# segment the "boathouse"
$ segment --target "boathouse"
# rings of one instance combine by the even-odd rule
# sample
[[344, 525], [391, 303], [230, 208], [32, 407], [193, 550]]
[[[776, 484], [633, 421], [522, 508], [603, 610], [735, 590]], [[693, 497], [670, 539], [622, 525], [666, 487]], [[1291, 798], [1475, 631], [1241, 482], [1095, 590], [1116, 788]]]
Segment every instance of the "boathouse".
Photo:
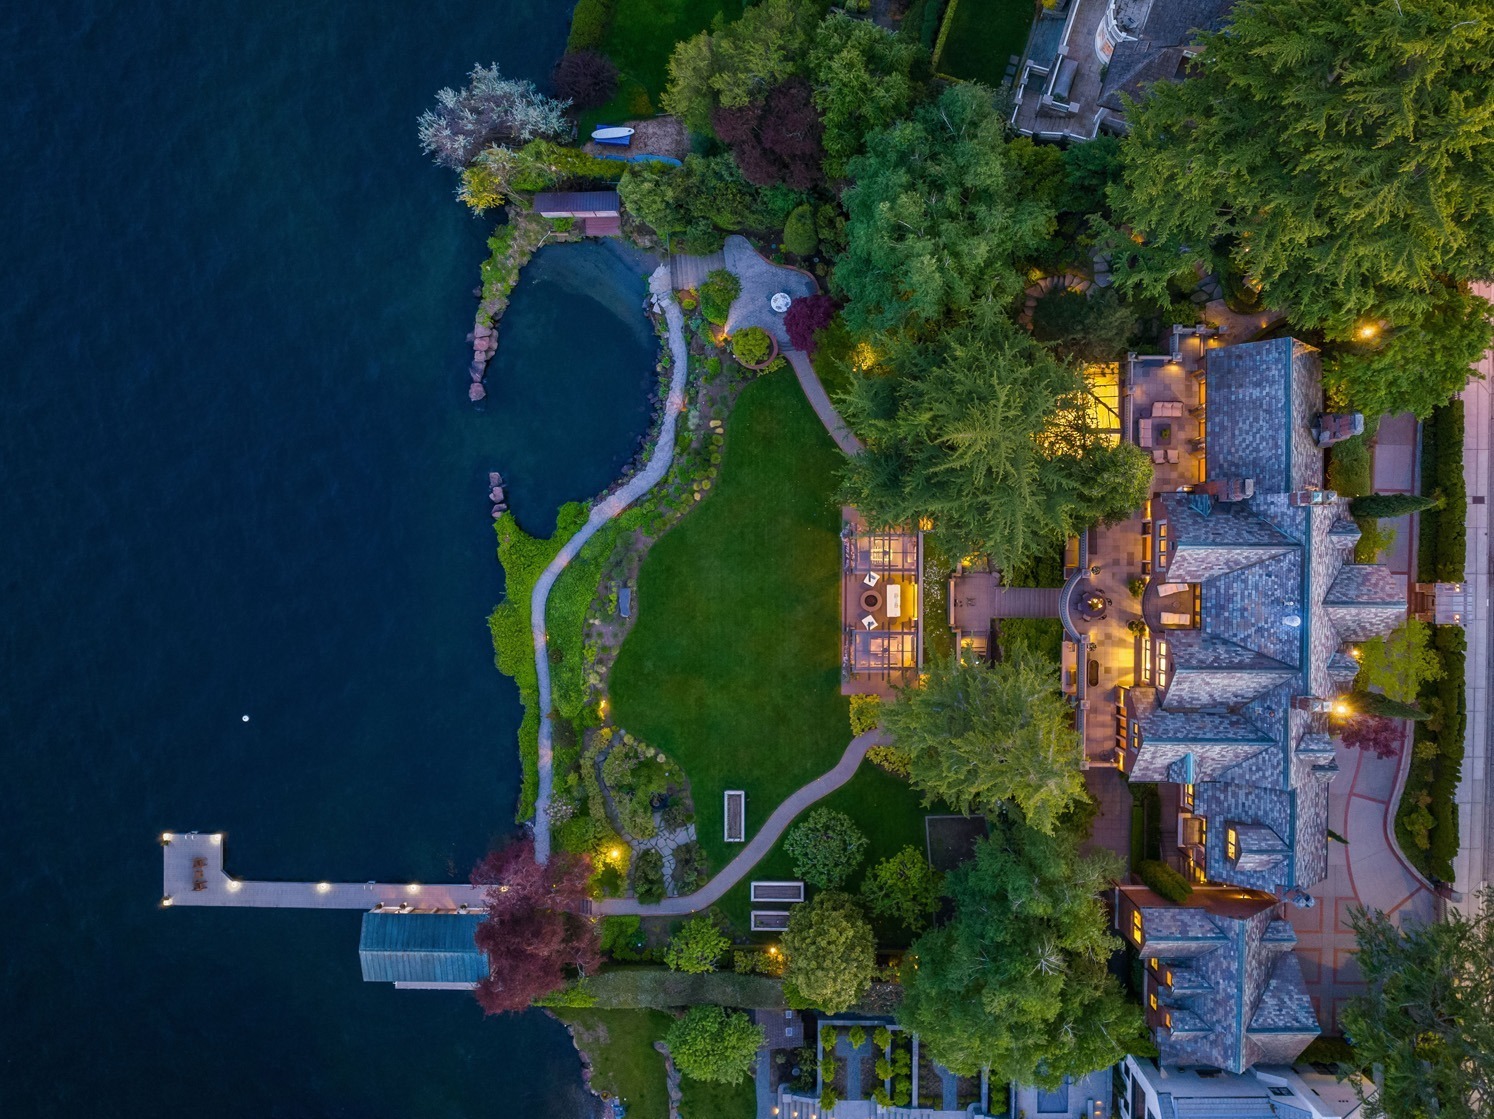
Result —
[[487, 958], [474, 944], [473, 935], [484, 914], [406, 913], [371, 911], [364, 914], [359, 945], [359, 955], [363, 979], [368, 982], [391, 982], [398, 989], [470, 989], [488, 975]]
[[616, 190], [583, 192], [542, 192], [535, 195], [533, 202], [534, 212], [545, 218], [574, 218], [579, 222], [584, 233], [589, 236], [611, 236], [620, 233], [620, 199]]

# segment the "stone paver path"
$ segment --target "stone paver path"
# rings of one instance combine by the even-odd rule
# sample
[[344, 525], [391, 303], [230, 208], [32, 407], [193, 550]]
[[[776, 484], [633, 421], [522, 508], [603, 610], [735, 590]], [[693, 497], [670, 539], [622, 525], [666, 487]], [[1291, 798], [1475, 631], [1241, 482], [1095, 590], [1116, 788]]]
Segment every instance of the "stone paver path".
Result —
[[667, 899], [655, 904], [642, 904], [631, 898], [602, 899], [592, 903], [591, 913], [607, 915], [632, 914], [643, 916], [673, 916], [690, 914], [715, 904], [732, 887], [745, 877], [769, 851], [796, 816], [809, 806], [848, 782], [870, 747], [887, 744], [888, 738], [879, 730], [873, 730], [853, 738], [835, 767], [801, 787], [784, 800], [737, 856], [705, 886], [691, 894]]
[[855, 1048], [851, 1046], [847, 1030], [838, 1031], [835, 1053], [844, 1064], [846, 1071], [846, 1100], [863, 1100], [867, 1094], [863, 1089], [863, 1057], [874, 1059], [876, 1054], [869, 1029], [861, 1045]]
[[657, 833], [650, 839], [638, 839], [628, 836], [634, 857], [641, 851], [647, 849], [657, 850], [662, 856], [667, 895], [673, 896], [676, 892], [674, 884], [675, 850], [680, 845], [695, 841], [697, 837], [696, 829], [693, 823], [674, 830], [667, 829], [662, 822], [662, 813], [657, 811], [653, 815]]
[[661, 429], [652, 457], [642, 471], [622, 487], [596, 505], [582, 529], [566, 543], [537, 581], [531, 599], [531, 621], [536, 663], [541, 720], [539, 729], [538, 786], [534, 823], [536, 860], [547, 863], [550, 850], [549, 807], [553, 783], [553, 760], [550, 677], [546, 635], [546, 603], [556, 579], [590, 538], [603, 526], [661, 481], [671, 465], [675, 444], [676, 427], [682, 411], [688, 362], [683, 316], [672, 295], [670, 269], [662, 264], [650, 277], [650, 289], [661, 305], [668, 325], [672, 370], [670, 389], [664, 408]]
[[860, 453], [864, 448], [864, 444], [851, 430], [837, 411], [813, 368], [809, 355], [802, 351], [788, 349], [785, 354], [797, 377], [808, 401], [841, 451], [849, 457]]

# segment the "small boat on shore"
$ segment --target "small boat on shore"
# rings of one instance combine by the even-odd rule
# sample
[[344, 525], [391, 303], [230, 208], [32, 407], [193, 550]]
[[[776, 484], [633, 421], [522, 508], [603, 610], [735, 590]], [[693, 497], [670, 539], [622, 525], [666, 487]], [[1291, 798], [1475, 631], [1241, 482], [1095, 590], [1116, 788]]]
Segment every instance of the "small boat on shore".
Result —
[[635, 130], [631, 127], [619, 126], [602, 126], [593, 130], [590, 137], [595, 143], [625, 146], [630, 143]]

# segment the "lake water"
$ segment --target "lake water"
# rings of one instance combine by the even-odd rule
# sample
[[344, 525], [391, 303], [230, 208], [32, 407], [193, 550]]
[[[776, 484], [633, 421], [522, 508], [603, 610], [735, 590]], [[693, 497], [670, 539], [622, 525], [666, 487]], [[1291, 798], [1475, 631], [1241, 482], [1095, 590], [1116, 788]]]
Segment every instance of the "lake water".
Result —
[[515, 691], [493, 668], [484, 617], [503, 592], [485, 496], [487, 471], [502, 470], [524, 526], [548, 533], [560, 501], [590, 497], [615, 475], [643, 429], [655, 344], [640, 315], [640, 267], [602, 246], [547, 248], [525, 274], [505, 321], [484, 407], [466, 404], [467, 333], [488, 223], [470, 218], [452, 198], [453, 177], [418, 153], [414, 120], [441, 84], [458, 84], [475, 61], [540, 80], [563, 47], [569, 4], [537, 0], [365, 6], [318, 0], [45, 4], [33, 1], [0, 10], [5, 141], [0, 294], [0, 567], [4, 612], [0, 715], [5, 805], [0, 822], [7, 913], [0, 987], [0, 1113], [9, 1116], [571, 1116], [583, 1108], [578, 1062], [565, 1032], [542, 1014], [484, 1020], [470, 997], [361, 983], [356, 952], [359, 913], [159, 909], [162, 829], [225, 830], [230, 870], [252, 878], [451, 880], [512, 829], [517, 784]]

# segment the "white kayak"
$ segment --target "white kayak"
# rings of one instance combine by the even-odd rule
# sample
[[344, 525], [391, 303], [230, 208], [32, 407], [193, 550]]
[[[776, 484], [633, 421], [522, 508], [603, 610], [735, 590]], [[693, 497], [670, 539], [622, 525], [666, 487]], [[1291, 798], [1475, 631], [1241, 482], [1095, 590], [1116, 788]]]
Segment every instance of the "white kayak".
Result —
[[597, 128], [591, 133], [591, 139], [599, 143], [616, 144], [628, 144], [635, 131], [632, 127], [620, 126], [606, 126]]

